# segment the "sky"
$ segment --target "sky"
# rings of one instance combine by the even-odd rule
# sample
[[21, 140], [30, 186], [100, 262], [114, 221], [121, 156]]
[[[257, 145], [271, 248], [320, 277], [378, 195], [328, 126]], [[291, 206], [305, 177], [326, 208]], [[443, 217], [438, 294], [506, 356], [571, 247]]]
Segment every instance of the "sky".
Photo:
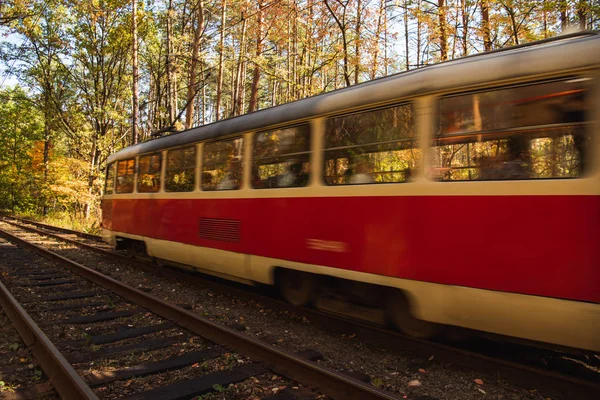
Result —
[[[14, 86], [19, 82], [14, 75], [10, 74], [7, 77], [6, 73], [9, 68], [11, 64], [7, 65], [4, 63], [0, 63], [0, 90], [9, 87]], [[21, 45], [23, 41], [19, 35], [13, 34], [8, 34], [4, 28], [0, 28], [0, 47], [6, 43], [13, 43], [17, 45]]]

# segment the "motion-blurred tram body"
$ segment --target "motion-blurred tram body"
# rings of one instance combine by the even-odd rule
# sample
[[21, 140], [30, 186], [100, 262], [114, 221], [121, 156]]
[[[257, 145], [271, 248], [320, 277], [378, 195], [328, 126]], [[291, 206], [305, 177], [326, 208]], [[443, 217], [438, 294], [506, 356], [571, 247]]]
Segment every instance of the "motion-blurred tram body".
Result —
[[600, 35], [584, 34], [466, 58], [392, 76], [193, 129], [126, 148], [110, 156], [103, 208], [103, 236], [110, 244], [140, 249], [153, 257], [244, 282], [280, 285], [285, 298], [297, 304], [309, 303], [321, 287], [335, 287], [347, 292], [360, 292], [375, 303], [386, 306], [390, 320], [407, 333], [427, 337], [440, 325], [451, 325], [600, 352]]

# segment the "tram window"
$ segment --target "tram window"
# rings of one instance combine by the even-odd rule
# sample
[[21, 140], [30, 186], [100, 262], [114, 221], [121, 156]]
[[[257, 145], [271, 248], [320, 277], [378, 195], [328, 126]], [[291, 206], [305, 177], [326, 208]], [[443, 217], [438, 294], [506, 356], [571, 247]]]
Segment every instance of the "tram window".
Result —
[[158, 154], [147, 155], [139, 157], [139, 170], [137, 182], [137, 191], [141, 193], [147, 193], [158, 192], [160, 188], [161, 154], [157, 153]]
[[165, 177], [165, 190], [168, 192], [186, 192], [194, 190], [195, 182], [196, 152], [196, 146], [182, 148], [168, 151], [167, 153]]
[[202, 187], [203, 190], [236, 190], [240, 188], [243, 174], [242, 160], [243, 148], [243, 138], [239, 137], [238, 138], [207, 143], [204, 146], [203, 156]]
[[107, 169], [105, 185], [105, 194], [113, 194], [114, 190], [114, 183], [115, 173], [114, 169], [115, 167], [114, 163], [108, 166]]
[[310, 133], [310, 128], [308, 124], [264, 132], [257, 133], [254, 137], [252, 184], [254, 188], [269, 188], [298, 187], [307, 186], [309, 175]]
[[541, 179], [548, 178], [573, 178], [581, 175], [584, 169], [585, 148], [589, 139], [585, 133], [586, 112], [590, 107], [586, 79], [569, 79], [521, 86], [442, 98], [439, 103], [439, 120], [438, 133], [433, 144], [432, 154], [433, 164], [432, 177], [444, 181]]
[[116, 193], [133, 193], [133, 187], [135, 171], [135, 159], [130, 159], [117, 162], [117, 176]]
[[325, 182], [330, 185], [346, 185], [370, 183], [396, 183], [408, 181], [412, 172], [421, 161], [421, 151], [416, 140], [413, 121], [413, 107], [409, 104], [402, 105], [331, 118], [326, 121], [325, 146]]

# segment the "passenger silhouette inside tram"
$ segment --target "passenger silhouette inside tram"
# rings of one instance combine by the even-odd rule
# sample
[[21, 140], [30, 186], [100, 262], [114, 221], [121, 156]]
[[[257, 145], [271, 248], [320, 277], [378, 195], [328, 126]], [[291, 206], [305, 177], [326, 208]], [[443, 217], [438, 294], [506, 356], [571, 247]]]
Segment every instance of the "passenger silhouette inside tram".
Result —
[[571, 128], [573, 133], [573, 140], [575, 149], [578, 153], [575, 157], [578, 163], [579, 174], [585, 171], [585, 160], [586, 158], [585, 151], [587, 139], [584, 125], [582, 125], [586, 120], [586, 112], [591, 111], [590, 103], [587, 99], [587, 91], [581, 90], [568, 101], [561, 104], [560, 111], [562, 120], [559, 122], [575, 124], [575, 126]]
[[521, 135], [510, 136], [506, 143], [506, 152], [496, 156], [485, 156], [478, 158], [477, 162], [479, 167], [480, 174], [479, 179], [484, 180], [510, 180], [531, 179], [532, 175], [531, 161], [526, 138]]
[[225, 174], [223, 176], [220, 182], [217, 187], [217, 190], [232, 190], [237, 188], [237, 183], [235, 179], [234, 174], [235, 168], [233, 160], [229, 160], [226, 165], [224, 169]]
[[294, 162], [288, 166], [286, 173], [277, 177], [277, 187], [291, 187], [304, 186], [306, 183], [307, 174], [303, 172], [303, 166], [302, 162]]
[[371, 165], [367, 160], [363, 159], [359, 159], [351, 170], [350, 168], [351, 174], [348, 184], [364, 184], [375, 183], [372, 175], [373, 169]]
[[502, 179], [531, 179], [531, 163], [527, 143], [524, 137], [520, 135], [516, 135], [509, 138], [507, 142], [507, 151], [504, 163], [502, 169]]
[[212, 182], [213, 178], [212, 174], [208, 172], [204, 172], [202, 175], [202, 184], [204, 187], [208, 187], [212, 186]]

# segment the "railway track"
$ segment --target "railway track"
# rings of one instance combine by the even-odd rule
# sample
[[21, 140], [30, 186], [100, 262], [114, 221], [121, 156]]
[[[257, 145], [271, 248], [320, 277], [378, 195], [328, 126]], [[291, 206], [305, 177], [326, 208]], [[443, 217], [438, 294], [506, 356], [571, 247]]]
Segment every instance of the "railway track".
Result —
[[[586, 374], [584, 369], [578, 368], [576, 363], [565, 368], [556, 362], [548, 362], [548, 352], [534, 356], [543, 358], [544, 363], [541, 367], [530, 359], [539, 350], [511, 345], [498, 346], [495, 351], [499, 355], [486, 354], [486, 350], [474, 351], [467, 348], [416, 340], [373, 325], [321, 311], [295, 307], [288, 304], [249, 290], [203, 278], [180, 271], [161, 268], [159, 273], [203, 287], [225, 292], [244, 298], [252, 298], [270, 307], [300, 314], [314, 322], [321, 323], [331, 329], [343, 332], [352, 332], [362, 338], [389, 348], [394, 351], [429, 357], [433, 354], [437, 361], [455, 364], [501, 376], [505, 379], [524, 387], [543, 387], [570, 398], [595, 398], [600, 391], [600, 386], [597, 375], [593, 373]], [[108, 250], [102, 245], [98, 245], [99, 237], [85, 239], [85, 243], [58, 235], [52, 234], [46, 230], [42, 231], [30, 228], [25, 229], [44, 235], [52, 235], [57, 239], [67, 241], [90, 250], [97, 251], [121, 261], [132, 263], [148, 271], [156, 272], [156, 268], [149, 263], [132, 259], [125, 255]], [[74, 235], [74, 231], [62, 230], [64, 234]], [[507, 357], [507, 352], [512, 352], [518, 357]], [[561, 353], [556, 353], [554, 358], [561, 358]], [[525, 351], [520, 357], [517, 353]]]
[[[259, 397], [273, 399], [315, 398], [314, 390], [336, 399], [395, 399], [392, 395], [340, 373], [328, 370], [311, 361], [319, 356], [316, 352], [305, 351], [300, 354], [290, 354], [200, 317], [179, 306], [173, 305], [34, 244], [5, 231], [0, 231], [0, 235], [7, 240], [34, 251], [37, 255], [10, 247], [10, 261], [5, 256], [2, 268], [2, 306], [13, 320], [25, 342], [31, 346], [35, 357], [61, 397], [67, 399], [123, 398], [132, 399], [186, 399], [212, 392], [226, 390], [228, 385], [249, 382], [250, 390], [259, 382], [273, 382], [287, 389]], [[140, 379], [140, 386], [128, 385], [135, 378]], [[124, 364], [113, 362], [124, 355], [126, 360]], [[39, 255], [48, 260], [41, 261]], [[5, 244], [3, 251], [9, 251]]]

